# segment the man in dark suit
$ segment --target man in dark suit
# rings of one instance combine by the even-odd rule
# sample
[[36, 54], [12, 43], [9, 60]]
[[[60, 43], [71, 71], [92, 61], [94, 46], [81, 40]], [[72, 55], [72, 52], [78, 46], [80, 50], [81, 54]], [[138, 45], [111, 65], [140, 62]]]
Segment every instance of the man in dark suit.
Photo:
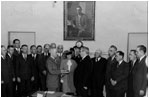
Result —
[[37, 54], [40, 54], [38, 55], [42, 54], [42, 46], [40, 45], [38, 45], [36, 49], [37, 49]]
[[143, 45], [139, 45], [139, 47], [138, 45], [136, 50], [137, 52], [138, 62], [135, 68], [134, 67], [133, 76], [133, 81], [134, 95], [136, 97], [141, 97], [145, 95], [146, 93], [146, 89], [148, 85], [148, 81], [146, 76], [147, 76], [148, 69], [145, 62], [146, 57], [145, 52], [146, 54], [146, 47]]
[[106, 68], [107, 60], [105, 58], [101, 57], [102, 53], [102, 52], [100, 49], [96, 50], [95, 55], [95, 56], [96, 57], [92, 58], [93, 66], [93, 70], [91, 76], [92, 76], [91, 83], [91, 96], [94, 97], [103, 97], [103, 87], [105, 83], [105, 78]]
[[137, 63], [137, 59], [136, 50], [130, 50], [129, 57], [130, 60], [129, 65], [129, 69], [128, 82], [127, 96], [128, 97], [134, 97], [133, 84], [133, 78], [132, 73], [134, 69], [134, 67], [135, 67]]
[[38, 90], [39, 88], [39, 75], [38, 62], [38, 57], [39, 55], [37, 53], [36, 46], [34, 45], [33, 44], [30, 48], [31, 55], [30, 53], [29, 57], [30, 61], [33, 67], [33, 71], [32, 72], [34, 77], [34, 81], [31, 82], [32, 90], [33, 92]]
[[85, 47], [82, 47], [81, 50], [80, 54], [82, 58], [81, 62], [79, 63], [78, 67], [77, 76], [78, 76], [77, 80], [78, 78], [77, 83], [77, 88], [76, 86], [77, 94], [78, 96], [87, 97], [88, 95], [89, 97], [88, 92], [90, 88], [90, 84], [91, 76], [90, 77], [92, 70], [92, 62], [89, 56], [89, 48]]
[[6, 58], [8, 63], [10, 67], [10, 72], [9, 72], [11, 79], [12, 77], [13, 82], [11, 82], [12, 84], [12, 88], [9, 89], [12, 89], [13, 95], [14, 97], [16, 92], [15, 91], [15, 83], [14, 83], [16, 79], [15, 78], [14, 70], [13, 61], [13, 57], [14, 49], [13, 45], [8, 45], [7, 50]]
[[106, 73], [105, 81], [106, 83], [105, 82], [106, 92], [106, 96], [109, 97], [111, 96], [111, 91], [110, 93], [112, 86], [110, 81], [111, 73], [111, 69], [114, 64], [115, 66], [117, 62], [115, 58], [115, 55], [117, 51], [117, 47], [113, 45], [111, 45], [108, 52], [109, 58], [107, 60]]
[[[82, 58], [81, 59], [80, 52], [80, 48], [76, 46], [73, 47], [75, 51], [75, 55], [72, 59], [76, 61], [77, 65], [79, 64]], [[77, 74], [78, 68], [78, 66], [77, 66], [74, 72], [74, 86], [77, 87], [77, 79], [78, 81], [77, 77], [78, 78]]]
[[[20, 45], [20, 40], [18, 39], [14, 39], [13, 41], [14, 49], [13, 58], [13, 62], [15, 77], [16, 75], [16, 63], [17, 59], [21, 52]], [[18, 96], [18, 92], [16, 88], [18, 85], [17, 81], [15, 81], [14, 86], [14, 91], [16, 92], [14, 96]], [[15, 78], [17, 78], [16, 76]]]
[[44, 47], [44, 52], [39, 56], [38, 61], [39, 74], [40, 80], [40, 90], [43, 91], [47, 90], [46, 85], [46, 77], [47, 73], [46, 62], [47, 60], [50, 56], [49, 49], [50, 51], [50, 45], [49, 44], [45, 44]]
[[21, 51], [20, 48], [20, 40], [19, 39], [15, 39], [13, 40], [14, 50], [14, 55], [19, 55]]
[[13, 42], [14, 47], [14, 51], [13, 55], [14, 59], [13, 61], [14, 63], [14, 69], [16, 69], [16, 62], [17, 58], [20, 54], [21, 53], [20, 44], [20, 40], [18, 39], [14, 39]]
[[112, 71], [110, 81], [112, 85], [112, 89], [111, 90], [112, 94], [111, 97], [124, 97], [125, 95], [125, 93], [127, 89], [127, 84], [128, 80], [127, 80], [129, 72], [129, 67], [128, 63], [127, 63], [123, 60], [124, 58], [124, 53], [121, 51], [117, 51], [116, 56], [117, 57], [115, 57], [118, 63], [116, 65], [112, 66]]
[[7, 50], [6, 50], [5, 46], [1, 45], [1, 97], [13, 97], [13, 84], [12, 86], [13, 79], [12, 74], [13, 72], [11, 67], [12, 65], [11, 66], [6, 56], [6, 54]]
[[31, 84], [30, 86], [31, 81], [34, 81], [34, 78], [32, 72], [33, 68], [31, 62], [30, 64], [30, 60], [28, 54], [28, 46], [24, 44], [25, 45], [22, 45], [21, 49], [22, 53], [18, 56], [16, 66], [16, 70], [17, 80], [19, 84], [18, 85], [19, 96], [28, 96], [31, 92]]

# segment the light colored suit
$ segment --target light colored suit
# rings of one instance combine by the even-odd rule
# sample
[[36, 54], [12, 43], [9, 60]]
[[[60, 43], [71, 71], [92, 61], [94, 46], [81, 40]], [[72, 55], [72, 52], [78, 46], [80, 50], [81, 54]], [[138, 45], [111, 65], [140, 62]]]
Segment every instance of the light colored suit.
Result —
[[54, 59], [50, 57], [47, 59], [46, 65], [47, 69], [47, 76], [46, 85], [49, 91], [58, 91], [59, 89], [60, 74], [60, 62], [59, 58]]

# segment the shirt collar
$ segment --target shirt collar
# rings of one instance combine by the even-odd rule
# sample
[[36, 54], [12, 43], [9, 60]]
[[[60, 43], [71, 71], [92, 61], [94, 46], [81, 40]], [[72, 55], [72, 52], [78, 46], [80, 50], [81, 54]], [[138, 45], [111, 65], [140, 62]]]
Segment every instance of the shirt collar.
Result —
[[140, 56], [140, 62], [145, 56], [144, 54], [141, 58]]
[[3, 55], [0, 56], [4, 59], [5, 59]]
[[44, 56], [49, 56], [47, 55], [49, 54], [44, 52]]
[[123, 61], [122, 59], [120, 62], [119, 60], [119, 66]]
[[136, 58], [133, 62], [133, 67], [134, 65], [137, 60]]
[[83, 60], [87, 55], [86, 55], [81, 59]]
[[115, 57], [115, 55], [110, 59], [113, 61]]
[[11, 58], [11, 54], [9, 53], [8, 52], [8, 56]]
[[19, 50], [20, 52], [20, 48], [14, 48], [18, 51]]
[[22, 53], [23, 58], [24, 57], [28, 55], [27, 54]]
[[62, 53], [57, 53], [58, 56], [62, 56]]
[[36, 57], [36, 54], [32, 54], [32, 57]]
[[99, 61], [101, 58], [102, 57], [98, 57], [97, 60]]
[[98, 59], [98, 62], [101, 58], [100, 56]]

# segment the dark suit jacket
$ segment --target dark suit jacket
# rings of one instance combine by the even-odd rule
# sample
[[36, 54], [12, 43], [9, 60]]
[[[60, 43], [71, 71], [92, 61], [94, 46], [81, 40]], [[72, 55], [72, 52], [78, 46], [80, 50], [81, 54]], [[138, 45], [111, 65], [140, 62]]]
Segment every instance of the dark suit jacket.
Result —
[[46, 64], [47, 59], [50, 57], [50, 53], [49, 52], [47, 57], [43, 55], [45, 54], [43, 52], [38, 58], [38, 68], [40, 73], [43, 74], [42, 72], [45, 71], [47, 71]]
[[146, 89], [148, 84], [147, 79], [147, 75], [148, 69], [145, 63], [146, 55], [141, 61], [137, 63], [136, 67], [134, 68], [133, 75], [133, 81], [134, 93], [136, 97], [137, 97], [141, 96], [139, 95], [139, 91], [142, 90], [145, 92], [146, 92]]
[[38, 59], [39, 55], [37, 54], [36, 53], [36, 58], [34, 60], [34, 56], [33, 58], [31, 53], [28, 57], [29, 57], [32, 67], [33, 67], [32, 72], [33, 76], [36, 78], [38, 78], [39, 74], [38, 63]]
[[7, 83], [12, 81], [12, 78], [10, 76], [10, 71], [11, 69], [9, 63], [8, 64], [6, 57], [4, 60], [1, 56], [1, 80], [5, 82], [3, 83]]
[[[78, 75], [77, 77], [78, 70], [78, 66], [77, 66], [74, 72], [74, 84], [76, 88], [77, 86]], [[75, 62], [76, 60], [77, 65], [80, 63], [81, 59], [82, 59], [80, 55], [74, 57], [72, 58]]]
[[31, 60], [27, 54], [27, 59], [25, 60], [22, 55], [21, 53], [17, 58], [16, 70], [16, 74], [18, 78], [19, 77], [23, 79], [29, 79], [33, 76], [32, 72], [33, 68], [32, 64], [30, 60]]
[[117, 81], [117, 84], [114, 86], [112, 86], [112, 89], [117, 90], [122, 90], [126, 91], [127, 89], [127, 80], [128, 82], [127, 78], [128, 80], [129, 68], [129, 64], [124, 61], [122, 61], [122, 62], [119, 66], [115, 65], [117, 66], [112, 66], [112, 70], [111, 77], [113, 80]]
[[[21, 53], [17, 53], [19, 52], [15, 49], [14, 48], [13, 59], [13, 65], [15, 76], [16, 74], [16, 65], [17, 59], [20, 54]], [[20, 52], [21, 52], [21, 51], [20, 50]]]
[[13, 78], [15, 77], [14, 69], [13, 60], [13, 54], [11, 58], [7, 53], [6, 55], [6, 59], [10, 69], [9, 72], [9, 73], [12, 79]]
[[138, 61], [136, 59], [136, 63], [135, 61], [134, 65], [132, 65], [132, 61], [129, 62], [129, 72], [128, 79], [128, 83], [127, 96], [130, 97], [134, 97], [133, 84], [133, 77], [132, 73], [134, 69], [135, 68]]
[[72, 59], [76, 61], [76, 62], [78, 65], [81, 60], [81, 56], [79, 55], [72, 58]]
[[96, 88], [99, 89], [103, 89], [103, 87], [105, 80], [106, 67], [107, 61], [106, 59], [101, 57], [101, 59], [100, 60], [96, 62], [96, 59], [94, 58], [92, 58], [93, 66], [92, 75], [91, 73], [92, 79], [92, 83], [91, 81], [92, 85], [91, 88], [96, 89]]
[[116, 65], [117, 63], [116, 59], [114, 58], [115, 59], [111, 60], [113, 58], [109, 57], [107, 60], [106, 73], [105, 81], [106, 83], [106, 88], [111, 88], [112, 86], [110, 80], [111, 76], [112, 66]]
[[77, 88], [83, 88], [85, 86], [89, 88], [90, 86], [91, 75], [92, 69], [92, 62], [89, 56], [87, 56], [82, 60], [81, 61], [79, 64], [77, 70], [78, 68], [77, 73], [77, 77], [78, 75], [77, 82], [77, 86], [78, 84]]

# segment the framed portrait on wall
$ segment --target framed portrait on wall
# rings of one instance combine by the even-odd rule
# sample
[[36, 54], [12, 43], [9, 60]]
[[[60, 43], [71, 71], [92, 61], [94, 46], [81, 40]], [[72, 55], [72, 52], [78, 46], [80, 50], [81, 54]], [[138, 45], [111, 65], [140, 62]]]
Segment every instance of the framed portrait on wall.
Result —
[[95, 34], [95, 1], [64, 1], [64, 40], [94, 40]]

